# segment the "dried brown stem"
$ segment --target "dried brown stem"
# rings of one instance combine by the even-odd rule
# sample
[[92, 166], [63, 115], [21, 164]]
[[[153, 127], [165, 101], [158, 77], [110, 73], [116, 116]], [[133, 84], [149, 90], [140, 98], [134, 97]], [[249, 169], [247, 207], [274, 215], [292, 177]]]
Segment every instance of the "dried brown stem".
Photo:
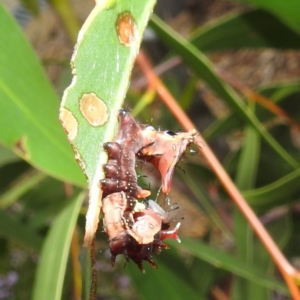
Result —
[[[258, 218], [254, 213], [233, 182], [202, 137], [199, 135], [195, 141], [200, 151], [232, 199], [246, 218], [257, 235], [273, 259], [285, 280], [293, 299], [300, 300], [300, 292], [295, 280], [300, 279], [300, 273], [293, 267], [282, 253]], [[136, 62], [147, 79], [148, 83], [151, 87], [155, 86], [158, 94], [161, 99], [168, 107], [175, 117], [183, 127], [187, 131], [195, 128], [195, 126], [183, 111], [169, 91], [157, 76], [148, 60], [143, 52], [140, 52]]]
[[74, 287], [73, 285], [74, 300], [80, 300], [81, 298], [81, 287], [82, 289], [81, 280], [81, 271], [79, 259], [78, 260], [79, 254], [79, 248], [78, 233], [78, 229], [75, 227], [72, 238], [71, 245], [71, 251], [70, 249], [72, 262], [73, 271], [73, 275]]

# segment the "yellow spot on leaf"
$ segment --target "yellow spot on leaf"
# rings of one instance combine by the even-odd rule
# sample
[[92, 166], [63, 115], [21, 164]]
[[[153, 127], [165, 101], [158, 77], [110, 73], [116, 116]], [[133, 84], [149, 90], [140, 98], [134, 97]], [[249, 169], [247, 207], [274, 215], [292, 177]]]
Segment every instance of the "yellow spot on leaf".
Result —
[[107, 120], [108, 119], [107, 108], [106, 104], [99, 98], [93, 93], [89, 93], [91, 94], [84, 94], [81, 99], [80, 102], [80, 110], [85, 119], [93, 126], [100, 126], [104, 124]]
[[72, 112], [64, 108], [63, 107], [60, 111], [60, 117], [59, 117], [63, 125], [64, 129], [67, 132], [68, 138], [71, 142], [72, 141], [76, 138], [78, 131], [78, 123]]
[[80, 167], [83, 171], [84, 174], [87, 179], [88, 179], [88, 177], [86, 173], [86, 166], [80, 154], [76, 149], [77, 148], [73, 148], [73, 149], [75, 153], [75, 158]]
[[138, 39], [138, 32], [137, 27], [135, 21], [133, 17], [129, 12], [125, 12], [125, 13], [120, 14], [116, 22], [116, 27], [117, 33], [120, 43], [126, 46], [127, 47], [133, 46], [136, 42]]

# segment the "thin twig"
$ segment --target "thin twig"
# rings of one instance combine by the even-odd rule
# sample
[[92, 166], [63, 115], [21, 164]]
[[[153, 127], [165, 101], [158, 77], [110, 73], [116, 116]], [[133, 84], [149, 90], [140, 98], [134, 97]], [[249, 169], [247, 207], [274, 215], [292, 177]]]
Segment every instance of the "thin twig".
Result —
[[78, 229], [79, 228], [75, 227], [72, 238], [71, 243], [71, 250], [70, 248], [72, 262], [73, 272], [72, 271], [74, 287], [73, 285], [74, 300], [80, 300], [81, 298], [82, 284], [80, 263], [78, 257], [79, 259], [79, 248], [78, 233]]
[[[195, 142], [198, 146], [199, 150], [223, 185], [232, 199], [246, 218], [257, 235], [273, 259], [285, 280], [294, 300], [300, 300], [300, 292], [295, 280], [300, 279], [300, 273], [293, 267], [282, 253], [258, 218], [254, 213], [233, 182], [202, 137], [200, 134], [195, 140]], [[141, 51], [137, 58], [136, 62], [147, 79], [148, 83], [151, 87], [155, 86], [158, 94], [162, 100], [168, 107], [175, 117], [186, 131], [196, 128], [195, 126], [183, 111], [169, 91], [157, 76], [148, 60], [143, 52]]]

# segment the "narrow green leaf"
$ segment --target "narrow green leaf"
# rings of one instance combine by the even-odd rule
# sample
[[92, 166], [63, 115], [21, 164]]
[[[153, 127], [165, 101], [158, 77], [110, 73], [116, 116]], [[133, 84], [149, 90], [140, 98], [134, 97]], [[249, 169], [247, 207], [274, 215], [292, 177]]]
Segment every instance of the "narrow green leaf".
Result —
[[133, 117], [137, 116], [140, 112], [144, 111], [147, 106], [148, 106], [155, 100], [156, 92], [155, 90], [151, 90], [144, 93], [141, 97], [140, 96], [136, 102], [136, 104], [133, 109], [132, 108], [131, 114]]
[[[251, 127], [247, 127], [245, 131], [245, 135], [241, 153], [238, 164], [235, 183], [240, 190], [253, 188], [255, 184], [256, 174], [259, 160], [260, 146], [260, 138], [257, 132]], [[252, 263], [253, 257], [253, 241], [254, 235], [252, 230], [245, 218], [236, 207], [234, 217], [234, 225], [236, 236], [236, 240], [238, 248], [239, 255], [248, 263]]]
[[[289, 213], [283, 217], [271, 223], [267, 227], [267, 229], [276, 243], [278, 244], [281, 249], [285, 246], [288, 240], [290, 239], [292, 231], [291, 220]], [[270, 255], [261, 242], [258, 238], [255, 238], [252, 243], [253, 251], [253, 260], [252, 264], [259, 265], [260, 269], [270, 276], [275, 273], [275, 269], [274, 262], [271, 258]], [[272, 290], [263, 287], [253, 282], [245, 282], [244, 280], [244, 284], [241, 284], [238, 289], [239, 293], [237, 293], [236, 298], [234, 298], [232, 294], [232, 299], [258, 299], [264, 300], [269, 299], [273, 299], [272, 294], [273, 296]], [[240, 284], [241, 280], [238, 280]]]
[[92, 285], [91, 271], [92, 263], [90, 258], [91, 244], [99, 219], [101, 195], [99, 180], [104, 178], [103, 165], [107, 160], [107, 156], [103, 149], [103, 143], [112, 141], [117, 123], [117, 113], [123, 103], [128, 88], [130, 76], [134, 61], [138, 53], [143, 33], [154, 5], [156, 1], [152, 0], [146, 2], [137, 0], [107, 0], [102, 2], [98, 1], [94, 9], [91, 13], [80, 31], [71, 64], [74, 76], [71, 84], [65, 91], [61, 105], [60, 119], [68, 135], [69, 140], [75, 150], [77, 158], [89, 182], [89, 206], [87, 214], [85, 245], [81, 255], [81, 263], [83, 271], [83, 290], [82, 295], [85, 300], [89, 297]]
[[254, 190], [243, 191], [242, 194], [247, 200], [249, 204], [253, 206], [257, 206], [269, 204], [274, 202], [280, 199], [287, 199], [297, 191], [299, 190], [300, 169], [297, 169], [289, 174], [274, 182], [266, 186], [261, 187]]
[[151, 19], [150, 25], [168, 46], [182, 57], [183, 61], [189, 65], [194, 70], [196, 74], [207, 82], [214, 92], [218, 94], [220, 98], [224, 99], [235, 111], [242, 120], [246, 121], [254, 127], [279, 156], [294, 168], [300, 166], [300, 164], [286, 151], [281, 146], [266, 130], [253, 113], [242, 101], [230, 86], [218, 77], [215, 72], [212, 64], [207, 57], [188, 41], [186, 40], [157, 17], [154, 14]]
[[193, 34], [190, 40], [196, 47], [201, 49], [201, 51], [216, 51], [230, 49], [253, 48], [265, 48], [290, 49], [300, 49], [300, 34], [294, 31], [283, 22], [282, 21], [266, 11], [257, 9], [257, 10], [248, 11], [243, 13], [234, 14], [230, 14], [214, 20], [200, 27], [198, 31]]
[[[277, 83], [274, 85], [263, 86], [259, 88], [257, 92], [271, 99], [275, 102], [278, 102], [283, 100], [287, 97], [300, 91], [299, 81], [284, 81], [286, 82]], [[233, 130], [242, 124], [241, 120], [237, 118], [234, 113], [230, 113], [223, 117], [218, 119], [202, 132], [203, 137], [207, 140], [223, 135]]]
[[[253, 127], [249, 126], [245, 128], [244, 136], [244, 140], [237, 168], [235, 183], [239, 189], [249, 189], [254, 187], [255, 183], [260, 153], [260, 137], [257, 131], [255, 131]], [[236, 207], [234, 210], [234, 228], [238, 253], [240, 258], [244, 260], [247, 265], [255, 263], [260, 264], [261, 262], [256, 258], [254, 244], [255, 237], [254, 232], [242, 213]], [[266, 297], [262, 300], [267, 300], [269, 291], [266, 288], [261, 286], [256, 283], [250, 282], [242, 278], [236, 277], [233, 283], [233, 286], [231, 292], [231, 297], [233, 300], [243, 298], [251, 300], [254, 292], [257, 296], [257, 300], [262, 299], [259, 295]], [[255, 106], [253, 104], [252, 109], [254, 110]]]
[[271, 98], [274, 102], [278, 102], [293, 94], [294, 94], [300, 91], [300, 87], [299, 80], [294, 80], [290, 81], [287, 81], [274, 84], [266, 86], [261, 86], [258, 90], [258, 92], [267, 97]]
[[74, 159], [74, 155], [58, 120], [58, 114], [59, 102], [35, 55], [18, 26], [12, 18], [4, 9], [0, 3], [0, 115], [0, 141], [13, 150], [23, 158], [36, 167], [50, 175], [63, 180], [69, 181], [82, 186], [85, 186], [85, 179]]
[[91, 289], [92, 283], [92, 267], [91, 252], [91, 248], [83, 247], [81, 250], [80, 256], [80, 260], [82, 272], [82, 300], [90, 300]]
[[239, 164], [237, 168], [237, 173], [235, 182], [238, 188], [242, 190], [252, 189], [255, 185], [255, 182], [258, 165], [260, 153], [260, 137], [257, 132], [251, 127], [247, 127], [244, 134], [245, 135], [242, 150], [239, 161]]
[[183, 110], [187, 110], [191, 107], [192, 101], [194, 97], [197, 87], [198, 82], [198, 78], [196, 76], [192, 76], [194, 77], [191, 77], [185, 86], [178, 100], [179, 104]]
[[41, 254], [41, 260], [38, 267], [34, 284], [33, 297], [34, 300], [41, 300], [39, 299], [48, 300], [60, 300], [62, 295], [62, 290], [66, 267], [71, 241], [79, 212], [81, 206], [86, 192], [83, 192], [76, 196], [71, 200], [69, 205], [60, 212], [54, 222], [45, 240]]
[[298, 14], [300, 10], [300, 2], [297, 0], [274, 1], [272, 1], [274, 0], [236, 0], [241, 2], [250, 4], [254, 4], [263, 9], [265, 9], [273, 13], [283, 20], [293, 28], [299, 31], [300, 33], [300, 25], [299, 14]]
[[101, 190], [98, 181], [104, 177], [103, 164], [107, 162], [107, 155], [103, 149], [103, 143], [111, 141], [115, 133], [115, 128], [117, 124], [117, 114], [123, 103], [128, 87], [130, 76], [134, 61], [138, 53], [143, 33], [156, 0], [145, 1], [135, 0], [122, 0], [118, 1], [108, 0], [105, 1], [97, 1], [94, 9], [91, 13], [80, 31], [74, 53], [72, 58], [73, 80], [70, 86], [65, 91], [61, 105], [60, 119], [65, 129], [68, 133], [68, 137], [76, 153], [77, 158], [89, 182], [89, 192], [90, 198], [87, 216], [87, 226], [86, 231], [89, 236], [89, 243], [92, 239], [93, 231], [97, 226], [101, 197]]
[[[80, 154], [85, 166], [84, 170], [91, 183], [96, 175], [102, 172], [101, 164], [105, 162], [106, 156], [103, 152], [102, 147], [103, 143], [112, 140], [117, 122], [117, 112], [122, 106], [127, 91], [129, 79], [134, 60], [138, 52], [142, 35], [155, 2], [148, 0], [146, 4], [137, 0], [129, 0], [113, 1], [102, 1], [96, 6], [81, 29], [75, 51], [72, 60], [74, 78], [72, 83], [65, 92], [61, 106], [62, 114], [66, 109], [74, 116], [78, 130], [74, 132], [75, 136], [71, 136], [71, 131], [74, 127], [70, 128], [69, 138], [76, 149]], [[129, 39], [129, 45], [124, 45], [119, 32], [123, 26], [132, 26], [133, 34]], [[97, 110], [100, 115], [95, 116], [95, 121], [88, 112], [87, 108]], [[65, 117], [61, 114], [61, 119], [64, 124]], [[93, 106], [90, 101], [96, 101]]]
[[26, 226], [20, 222], [13, 219], [9, 214], [4, 211], [0, 210], [0, 235], [12, 240], [16, 242], [24, 245], [30, 248], [32, 248], [36, 250], [40, 250], [43, 241], [41, 237], [37, 234], [37, 232]]
[[238, 258], [230, 255], [226, 253], [209, 246], [201, 242], [186, 238], [182, 238], [182, 243], [179, 244], [173, 241], [167, 242], [173, 247], [175, 247], [180, 250], [186, 250], [191, 254], [215, 266], [229, 271], [236, 275], [256, 283], [260, 285], [278, 292], [284, 295], [289, 295], [289, 292], [286, 286], [281, 282], [268, 276], [258, 268], [253, 265], [248, 265]]

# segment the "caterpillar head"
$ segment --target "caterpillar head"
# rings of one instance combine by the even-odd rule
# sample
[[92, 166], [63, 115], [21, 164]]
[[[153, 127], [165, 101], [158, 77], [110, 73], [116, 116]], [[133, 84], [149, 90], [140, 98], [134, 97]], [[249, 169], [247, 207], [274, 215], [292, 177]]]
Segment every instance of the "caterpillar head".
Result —
[[142, 159], [150, 163], [155, 166], [160, 173], [162, 178], [162, 191], [167, 194], [171, 191], [170, 190], [172, 179], [176, 165], [182, 157], [187, 148], [194, 140], [196, 133], [195, 129], [188, 132], [175, 133], [171, 131], [157, 131], [151, 126], [147, 126], [143, 125], [145, 126], [140, 126], [143, 128], [142, 133], [144, 146], [138, 151], [137, 156]]

